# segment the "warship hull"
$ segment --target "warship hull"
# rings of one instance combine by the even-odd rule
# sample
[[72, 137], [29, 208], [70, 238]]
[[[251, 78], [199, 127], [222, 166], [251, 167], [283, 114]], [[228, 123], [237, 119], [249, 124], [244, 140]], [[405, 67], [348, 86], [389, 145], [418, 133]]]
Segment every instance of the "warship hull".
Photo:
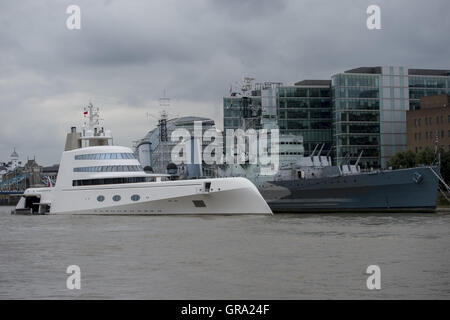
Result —
[[[406, 211], [433, 212], [436, 208], [438, 185], [438, 179], [430, 167], [413, 168], [389, 171], [374, 172], [343, 176], [266, 182], [258, 187], [260, 191], [274, 213], [340, 212], [365, 212]], [[433, 168], [438, 173], [439, 168]]]

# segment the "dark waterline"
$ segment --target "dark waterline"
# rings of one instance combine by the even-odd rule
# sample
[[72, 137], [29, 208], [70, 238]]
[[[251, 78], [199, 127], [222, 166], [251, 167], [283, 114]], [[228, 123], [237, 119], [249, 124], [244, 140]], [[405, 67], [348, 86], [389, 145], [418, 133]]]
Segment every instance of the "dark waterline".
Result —
[[[0, 298], [53, 299], [264, 299], [337, 299], [341, 298], [360, 299], [368, 298], [381, 299], [450, 299], [450, 213], [409, 214], [403, 213], [381, 214], [335, 214], [252, 216], [68, 216], [61, 215], [33, 216], [18, 216], [9, 214], [12, 207], [0, 207]], [[365, 269], [373, 263], [381, 267], [381, 290], [367, 290]], [[66, 285], [66, 267], [75, 264], [81, 267], [81, 290], [67, 290]]]

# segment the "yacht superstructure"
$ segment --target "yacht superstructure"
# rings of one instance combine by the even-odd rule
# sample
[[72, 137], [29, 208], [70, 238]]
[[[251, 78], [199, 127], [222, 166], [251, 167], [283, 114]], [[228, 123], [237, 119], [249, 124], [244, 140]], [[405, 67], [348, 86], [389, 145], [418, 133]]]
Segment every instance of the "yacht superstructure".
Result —
[[72, 130], [66, 142], [66, 149], [63, 153], [55, 186], [44, 188], [33, 188], [27, 189], [17, 205], [16, 212], [43, 214], [45, 213], [70, 214], [271, 214], [271, 210], [255, 186], [247, 178], [222, 178], [174, 181], [169, 180], [170, 175], [145, 172], [130, 148], [112, 145], [111, 133], [100, 127], [98, 109], [94, 111], [92, 105], [83, 113], [89, 117], [89, 122], [85, 124], [81, 133]]

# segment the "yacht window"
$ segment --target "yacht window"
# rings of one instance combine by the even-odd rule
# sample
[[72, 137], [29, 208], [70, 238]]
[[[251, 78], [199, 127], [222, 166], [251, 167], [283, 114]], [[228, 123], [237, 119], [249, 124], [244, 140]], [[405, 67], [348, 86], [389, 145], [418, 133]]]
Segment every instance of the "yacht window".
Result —
[[140, 196], [138, 195], [132, 195], [131, 198], [132, 201], [136, 201], [140, 200]]
[[133, 183], [150, 182], [155, 181], [153, 177], [146, 178], [148, 177], [129, 177], [127, 178], [116, 178], [94, 179], [73, 180], [72, 185], [75, 186], [82, 186], [97, 185], [114, 184]]
[[103, 195], [99, 195], [97, 198], [97, 201], [102, 202], [106, 199], [105, 198]]
[[75, 160], [93, 160], [118, 159], [135, 159], [134, 155], [131, 153], [98, 153], [94, 154], [75, 155]]
[[113, 199], [112, 197], [113, 201], [117, 201], [116, 202], [121, 200], [121, 197], [119, 195], [115, 195], [114, 197], [113, 195]]
[[143, 170], [142, 166], [138, 165], [133, 165], [127, 166], [119, 165], [117, 166], [103, 166], [83, 167], [77, 167], [72, 170], [75, 172], [132, 172], [143, 171]]

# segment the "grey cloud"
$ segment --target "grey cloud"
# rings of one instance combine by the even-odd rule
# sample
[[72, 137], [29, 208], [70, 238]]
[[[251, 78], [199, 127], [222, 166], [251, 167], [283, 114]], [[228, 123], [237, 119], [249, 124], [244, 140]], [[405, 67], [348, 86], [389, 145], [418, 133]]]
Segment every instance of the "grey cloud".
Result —
[[[62, 147], [65, 130], [72, 124], [80, 124], [79, 110], [90, 100], [102, 107], [113, 131], [120, 142], [126, 144], [144, 135], [149, 128], [144, 112], [158, 113], [157, 101], [165, 89], [173, 101], [172, 114], [218, 117], [223, 96], [228, 94], [230, 84], [240, 80], [245, 75], [250, 75], [261, 81], [283, 81], [288, 85], [305, 78], [328, 78], [334, 73], [364, 65], [402, 65], [428, 68], [449, 68], [450, 45], [447, 40], [450, 23], [447, 17], [450, 7], [449, 0], [420, 1], [416, 0], [376, 1], [382, 11], [382, 31], [370, 31], [365, 27], [367, 6], [373, 4], [373, 0], [348, 0], [334, 1], [297, 0], [275, 1], [271, 0], [225, 1], [218, 0], [104, 1], [0, 1], [0, 113], [3, 122], [7, 118], [8, 125], [0, 127], [0, 161], [5, 161], [15, 145], [22, 155], [35, 155], [45, 163], [50, 164], [58, 160]], [[69, 4], [79, 4], [82, 12], [82, 30], [70, 31], [65, 28], [66, 9]], [[32, 125], [33, 138], [29, 139], [22, 130]]]

